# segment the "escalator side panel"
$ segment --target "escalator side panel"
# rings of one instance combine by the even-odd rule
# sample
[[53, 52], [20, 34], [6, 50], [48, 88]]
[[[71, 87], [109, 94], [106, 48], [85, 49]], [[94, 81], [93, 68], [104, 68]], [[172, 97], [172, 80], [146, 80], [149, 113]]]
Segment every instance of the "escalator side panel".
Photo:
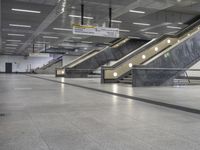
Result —
[[[180, 68], [188, 68], [192, 66], [194, 64], [199, 61], [200, 57], [200, 31], [193, 36], [189, 39], [178, 45], [172, 49], [168, 52], [154, 60], [145, 66], [145, 68], [175, 68], [173, 69]], [[155, 79], [157, 79], [156, 83], [157, 87], [159, 85], [173, 85], [172, 81], [174, 76], [181, 71], [178, 71], [170, 70], [166, 72], [166, 70], [162, 70], [143, 71], [142, 73], [142, 69], [137, 71], [141, 73], [136, 73], [134, 76], [140, 75], [142, 77], [136, 78], [136, 76], [134, 80], [138, 80], [139, 81], [134, 81], [132, 82], [136, 85], [133, 86], [154, 86], [155, 84]]]
[[[94, 72], [92, 71], [107, 63], [110, 61], [115, 61], [121, 58], [139, 47], [146, 43], [147, 42], [143, 40], [139, 40], [131, 39], [130, 40], [116, 48], [112, 48], [110, 47], [105, 49], [105, 50], [98, 53], [92, 57], [78, 64], [72, 68], [66, 68], [66, 72], [71, 75], [67, 75], [66, 73], [66, 77], [73, 77], [74, 74], [71, 72], [75, 71], [76, 74], [82, 74], [84, 71], [84, 74], [87, 74]], [[78, 75], [75, 76], [78, 77]], [[82, 75], [79, 76], [82, 77]], [[85, 78], [86, 75], [84, 75]]]

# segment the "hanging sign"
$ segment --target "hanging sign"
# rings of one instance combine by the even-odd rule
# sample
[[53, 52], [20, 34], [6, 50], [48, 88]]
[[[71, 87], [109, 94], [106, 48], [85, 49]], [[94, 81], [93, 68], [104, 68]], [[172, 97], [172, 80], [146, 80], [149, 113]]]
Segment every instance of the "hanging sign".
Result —
[[98, 36], [104, 37], [119, 38], [119, 29], [117, 28], [112, 28], [100, 27], [94, 26], [78, 25], [74, 25], [73, 28], [73, 34], [82, 35]]

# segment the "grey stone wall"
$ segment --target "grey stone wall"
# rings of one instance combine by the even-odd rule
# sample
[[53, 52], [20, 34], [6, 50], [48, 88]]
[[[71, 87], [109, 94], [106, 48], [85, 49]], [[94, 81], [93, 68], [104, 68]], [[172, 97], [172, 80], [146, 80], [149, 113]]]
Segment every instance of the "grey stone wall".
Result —
[[[199, 61], [200, 57], [200, 33], [198, 33], [193, 36], [187, 40], [179, 44], [179, 45], [172, 49], [167, 53], [152, 61], [152, 62], [145, 66], [145, 67], [150, 68], [188, 68], [195, 64], [195, 63]], [[134, 70], [133, 73], [133, 77], [134, 76], [133, 80], [139, 80], [137, 81], [133, 81], [133, 86], [143, 86], [164, 85], [173, 85], [173, 78], [176, 74], [180, 72], [181, 71], [168, 71], [164, 70], [160, 69], [161, 70]]]

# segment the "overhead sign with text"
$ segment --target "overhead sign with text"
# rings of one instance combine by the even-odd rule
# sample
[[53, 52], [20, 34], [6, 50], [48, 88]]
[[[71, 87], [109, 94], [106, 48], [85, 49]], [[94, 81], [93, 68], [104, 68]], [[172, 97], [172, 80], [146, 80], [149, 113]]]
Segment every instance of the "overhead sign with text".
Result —
[[78, 25], [74, 25], [73, 28], [73, 34], [82, 35], [98, 36], [104, 37], [119, 38], [119, 29], [117, 28], [112, 28], [100, 27], [92, 26]]

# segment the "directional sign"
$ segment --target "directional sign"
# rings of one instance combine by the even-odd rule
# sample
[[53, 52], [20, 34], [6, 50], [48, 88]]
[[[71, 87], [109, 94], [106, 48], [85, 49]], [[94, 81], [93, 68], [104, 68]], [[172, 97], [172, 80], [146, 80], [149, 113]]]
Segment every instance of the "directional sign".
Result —
[[74, 25], [73, 28], [73, 34], [82, 35], [98, 36], [104, 37], [119, 38], [119, 29], [117, 28], [110, 28], [102, 27], [90, 26], [78, 25]]

